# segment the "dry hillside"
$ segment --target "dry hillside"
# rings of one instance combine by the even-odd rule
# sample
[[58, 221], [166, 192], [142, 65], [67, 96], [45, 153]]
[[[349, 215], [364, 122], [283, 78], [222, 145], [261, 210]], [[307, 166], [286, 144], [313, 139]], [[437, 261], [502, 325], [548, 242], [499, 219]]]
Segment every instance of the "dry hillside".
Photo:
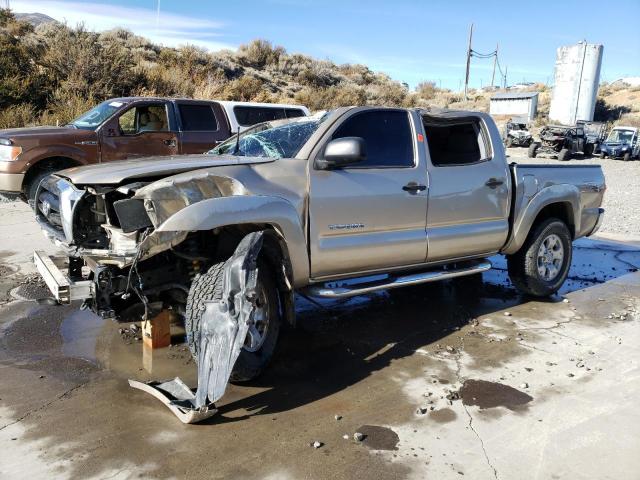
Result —
[[[233, 51], [210, 52], [191, 46], [176, 48], [161, 47], [128, 31], [119, 29], [100, 33], [86, 31], [81, 26], [75, 28], [56, 22], [30, 22], [17, 19], [10, 10], [0, 10], [0, 128], [37, 124], [53, 124], [67, 122], [99, 101], [116, 96], [140, 95], [177, 96], [213, 99], [301, 103], [314, 110], [361, 104], [418, 107], [462, 108], [487, 110], [491, 92], [471, 91], [469, 100], [465, 101], [460, 93], [438, 88], [426, 79], [430, 76], [425, 71], [425, 81], [412, 90], [383, 73], [373, 71], [364, 65], [335, 63], [289, 52], [264, 40], [256, 40]], [[622, 86], [602, 86], [597, 115], [613, 120], [620, 116], [624, 119], [640, 115], [640, 91]], [[543, 123], [548, 110], [549, 90], [542, 84], [535, 87], [541, 92], [539, 123]]]

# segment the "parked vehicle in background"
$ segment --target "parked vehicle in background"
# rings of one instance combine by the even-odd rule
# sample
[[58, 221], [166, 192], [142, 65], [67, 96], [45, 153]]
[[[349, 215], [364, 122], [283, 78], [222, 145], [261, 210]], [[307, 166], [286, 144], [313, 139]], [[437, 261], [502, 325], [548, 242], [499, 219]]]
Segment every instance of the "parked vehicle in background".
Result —
[[600, 148], [600, 154], [601, 158], [611, 157], [609, 158], [620, 158], [626, 161], [640, 158], [640, 148], [639, 129], [635, 127], [621, 126], [617, 126], [612, 129], [607, 138], [602, 144]]
[[581, 125], [573, 126], [547, 125], [540, 131], [540, 142], [534, 142], [529, 146], [528, 155], [531, 159], [539, 155], [546, 155], [556, 158], [561, 161], [569, 160], [577, 153], [585, 154], [586, 142], [586, 137], [584, 129]]
[[584, 155], [590, 155], [597, 154], [600, 150], [600, 146], [606, 137], [606, 123], [602, 122], [584, 121], [577, 121], [577, 125], [583, 127], [585, 134], [585, 148]]
[[343, 107], [322, 115], [262, 123], [221, 144], [194, 163], [192, 156], [71, 168], [46, 178], [38, 190], [36, 217], [44, 232], [70, 257], [64, 274], [53, 259], [38, 251], [33, 259], [54, 296], [63, 303], [82, 298], [95, 313], [124, 320], [139, 320], [141, 313], [170, 307], [185, 320], [188, 342], [196, 355], [205, 302], [221, 300], [227, 262], [239, 244], [250, 232], [263, 231], [264, 243], [258, 260], [256, 313], [231, 378], [247, 381], [260, 373], [273, 354], [281, 324], [295, 324], [294, 291], [318, 297], [343, 298], [380, 290], [480, 273], [492, 267], [488, 257], [500, 253], [507, 257], [509, 277], [521, 292], [544, 297], [559, 290], [571, 266], [572, 240], [595, 233], [603, 218], [601, 203], [606, 184], [600, 166], [509, 165], [498, 129], [489, 114], [463, 111], [435, 113], [418, 109]]
[[518, 146], [527, 147], [532, 143], [532, 136], [528, 128], [528, 124], [514, 120], [509, 120], [505, 126], [504, 135], [504, 140], [506, 147]]
[[127, 97], [107, 100], [79, 117], [67, 125], [60, 127], [41, 127], [0, 130], [0, 193], [13, 195], [32, 200], [36, 189], [41, 180], [51, 173], [74, 166], [153, 156], [204, 153], [233, 134], [254, 124], [270, 119], [306, 116], [310, 113], [306, 107], [290, 105], [140, 97]]

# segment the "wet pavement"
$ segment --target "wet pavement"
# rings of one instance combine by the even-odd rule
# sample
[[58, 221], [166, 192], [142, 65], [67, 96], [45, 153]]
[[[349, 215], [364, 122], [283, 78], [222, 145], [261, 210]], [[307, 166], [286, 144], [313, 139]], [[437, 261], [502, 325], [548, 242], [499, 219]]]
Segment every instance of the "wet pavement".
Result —
[[156, 399], [128, 387], [126, 379], [167, 379], [179, 376], [194, 386], [196, 372], [179, 326], [175, 324], [172, 348], [147, 351], [131, 326], [102, 320], [75, 306], [60, 306], [34, 301], [44, 295], [40, 284], [0, 256], [0, 292], [6, 292], [0, 311], [0, 478], [235, 478], [243, 479], [460, 478], [636, 478], [640, 467], [640, 417], [636, 405], [640, 389], [640, 272], [640, 245], [602, 240], [578, 240], [569, 279], [559, 296], [543, 301], [522, 298], [509, 283], [502, 258], [494, 257], [495, 269], [479, 277], [395, 290], [336, 302], [297, 298], [298, 329], [283, 332], [272, 366], [254, 383], [230, 386], [215, 417], [200, 425], [183, 425]]

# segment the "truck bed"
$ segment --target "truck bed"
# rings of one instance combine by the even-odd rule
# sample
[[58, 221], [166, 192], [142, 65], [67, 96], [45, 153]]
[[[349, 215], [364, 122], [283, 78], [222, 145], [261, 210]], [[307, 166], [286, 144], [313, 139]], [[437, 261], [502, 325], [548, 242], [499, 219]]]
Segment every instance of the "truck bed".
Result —
[[510, 163], [513, 187], [510, 220], [511, 229], [507, 243], [503, 249], [503, 253], [513, 253], [524, 241], [531, 225], [535, 220], [535, 213], [554, 197], [562, 196], [568, 199], [563, 205], [564, 211], [559, 210], [557, 215], [566, 215], [573, 232], [574, 239], [594, 232], [602, 212], [600, 207], [606, 186], [603, 172], [600, 165], [569, 165], [523, 164]]

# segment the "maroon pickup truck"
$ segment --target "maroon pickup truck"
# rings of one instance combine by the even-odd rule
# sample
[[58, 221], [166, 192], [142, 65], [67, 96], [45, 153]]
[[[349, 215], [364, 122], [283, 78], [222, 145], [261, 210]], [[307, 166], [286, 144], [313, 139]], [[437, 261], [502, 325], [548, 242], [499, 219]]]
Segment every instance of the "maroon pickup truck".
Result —
[[106, 100], [67, 125], [60, 127], [38, 127], [0, 130], [0, 193], [32, 200], [41, 180], [51, 173], [70, 167], [88, 164], [144, 157], [200, 153], [206, 152], [241, 129], [262, 121], [309, 115], [308, 109], [297, 105], [267, 104], [142, 97], [128, 97]]

